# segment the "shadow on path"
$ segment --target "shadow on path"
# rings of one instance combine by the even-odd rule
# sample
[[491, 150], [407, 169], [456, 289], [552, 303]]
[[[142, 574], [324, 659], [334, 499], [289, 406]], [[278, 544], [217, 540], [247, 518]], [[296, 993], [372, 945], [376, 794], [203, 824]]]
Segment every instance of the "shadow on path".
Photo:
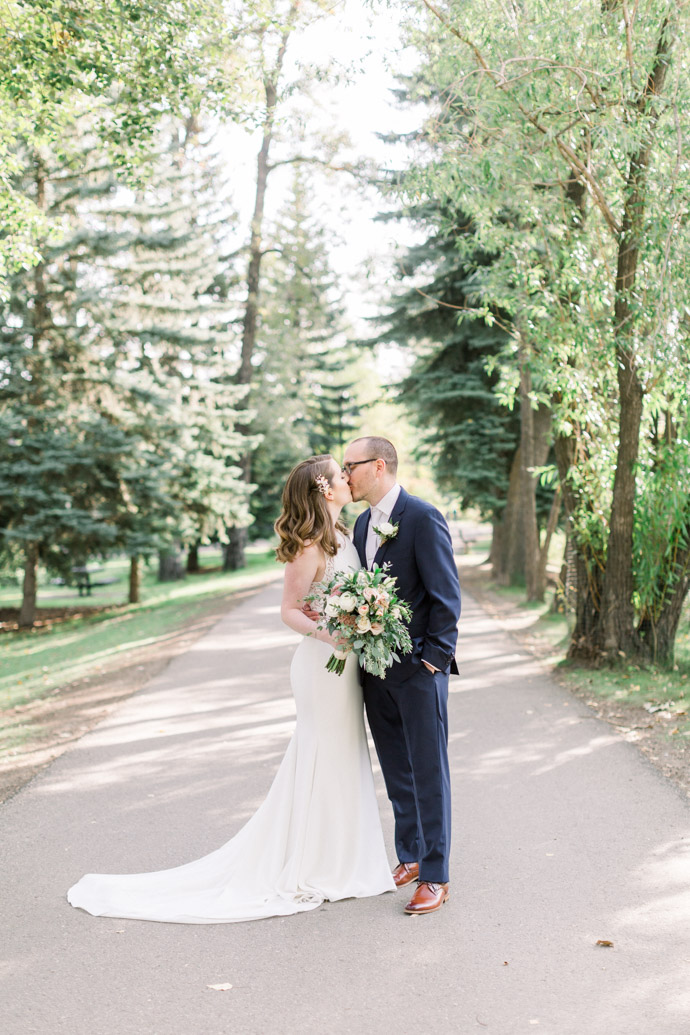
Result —
[[[84, 871], [136, 871], [176, 865], [218, 847], [252, 814], [269, 787], [295, 723], [287, 669], [298, 638], [278, 624], [279, 586], [273, 585], [241, 605], [0, 810], [3, 958], [0, 968], [0, 1026], [7, 1035], [244, 1035], [436, 1033], [446, 1035], [541, 1033], [545, 1035], [689, 1035], [690, 1023], [688, 981], [690, 901], [689, 808], [635, 750], [601, 724], [470, 600], [465, 604], [458, 655], [461, 673], [451, 684], [451, 758], [454, 792], [454, 848], [450, 902], [436, 916], [409, 918], [401, 912], [406, 893], [331, 904], [311, 913], [253, 923], [196, 927], [93, 918], [66, 905], [65, 891]], [[377, 784], [387, 840], [392, 843], [392, 821], [377, 769]], [[219, 994], [206, 986], [229, 981], [233, 989]], [[596, 947], [597, 939], [611, 940], [614, 948]]]

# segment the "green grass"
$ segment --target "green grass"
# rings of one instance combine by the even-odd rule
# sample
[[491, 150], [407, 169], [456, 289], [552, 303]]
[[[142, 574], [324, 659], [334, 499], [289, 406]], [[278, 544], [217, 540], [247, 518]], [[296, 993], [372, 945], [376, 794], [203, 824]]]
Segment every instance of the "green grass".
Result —
[[661, 707], [677, 716], [676, 728], [678, 733], [690, 736], [690, 651], [687, 646], [690, 635], [689, 623], [686, 623], [677, 640], [676, 661], [673, 671], [662, 670], [654, 666], [644, 668], [630, 664], [611, 669], [586, 669], [563, 660], [559, 668], [560, 673], [568, 683], [601, 698], [620, 702], [622, 705], [642, 707], [646, 705]]
[[[135, 605], [123, 605], [115, 611], [76, 617], [49, 628], [0, 635], [0, 709], [6, 709], [50, 694], [57, 688], [82, 677], [96, 673], [119, 656], [125, 658], [128, 651], [149, 644], [153, 644], [207, 610], [209, 602], [238, 592], [260, 583], [271, 573], [279, 570], [271, 550], [247, 550], [247, 568], [236, 572], [213, 572], [192, 576], [178, 582], [157, 584], [154, 571], [147, 572], [142, 580], [142, 603]], [[87, 606], [120, 602], [128, 587], [125, 580], [79, 601], [75, 590], [60, 587], [65, 599], [57, 603], [53, 586], [43, 586], [39, 598], [39, 606]], [[220, 554], [203, 556], [206, 566], [220, 561]], [[16, 606], [16, 591], [13, 587], [11, 600], [2, 600], [3, 606]], [[119, 568], [116, 560], [105, 565], [108, 576]], [[109, 599], [106, 590], [116, 590], [116, 600]], [[126, 573], [127, 561], [118, 563]]]

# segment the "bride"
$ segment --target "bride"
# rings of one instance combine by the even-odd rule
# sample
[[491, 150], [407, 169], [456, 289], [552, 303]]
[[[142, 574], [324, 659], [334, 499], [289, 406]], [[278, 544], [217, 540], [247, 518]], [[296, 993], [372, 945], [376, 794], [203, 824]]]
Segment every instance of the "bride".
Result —
[[280, 539], [276, 557], [286, 565], [281, 614], [284, 622], [303, 637], [293, 657], [290, 674], [297, 714], [296, 728], [267, 797], [254, 815], [232, 839], [208, 856], [175, 868], [151, 873], [124, 875], [87, 874], [68, 891], [68, 902], [94, 915], [184, 923], [236, 922], [295, 913], [318, 907], [323, 901], [375, 895], [395, 888], [385, 852], [364, 725], [362, 696], [355, 658], [349, 657], [341, 677], [327, 672], [324, 666], [337, 643], [302, 612], [302, 599], [314, 585], [337, 571], [360, 568], [357, 552], [339, 521], [340, 510], [352, 499], [346, 478], [330, 454], [301, 461], [289, 475], [283, 493], [283, 509], [275, 527]]

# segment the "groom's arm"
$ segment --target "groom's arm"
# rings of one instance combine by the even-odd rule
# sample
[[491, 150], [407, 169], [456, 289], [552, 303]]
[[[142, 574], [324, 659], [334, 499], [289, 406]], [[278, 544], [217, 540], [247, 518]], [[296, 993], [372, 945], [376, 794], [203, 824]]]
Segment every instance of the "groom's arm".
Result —
[[454, 656], [457, 639], [457, 625], [461, 609], [460, 589], [450, 533], [443, 517], [435, 508], [429, 507], [419, 521], [415, 537], [415, 559], [420, 576], [430, 601], [429, 614], [422, 652], [422, 661], [435, 670], [447, 670]]

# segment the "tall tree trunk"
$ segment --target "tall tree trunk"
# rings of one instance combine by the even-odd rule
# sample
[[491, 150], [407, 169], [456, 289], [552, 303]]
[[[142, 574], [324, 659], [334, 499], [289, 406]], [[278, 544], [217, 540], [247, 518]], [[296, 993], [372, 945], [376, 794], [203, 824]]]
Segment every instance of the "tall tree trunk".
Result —
[[239, 526], [229, 526], [227, 532], [229, 541], [223, 546], [223, 569], [226, 571], [236, 570], [246, 566], [245, 552], [248, 541], [248, 533], [247, 529]]
[[[32, 405], [39, 409], [43, 403], [43, 367], [42, 343], [49, 317], [45, 277], [45, 264], [40, 260], [33, 269], [33, 309], [31, 335], [32, 346], [31, 350], [27, 350], [26, 363], [31, 373], [32, 391]], [[39, 554], [39, 541], [32, 541], [27, 544], [25, 552], [25, 560], [22, 601], [18, 623], [21, 628], [32, 628], [35, 621], [37, 590], [37, 578]], [[46, 211], [46, 172], [43, 160], [39, 153], [35, 151], [34, 158], [36, 197], [36, 206], [43, 211]], [[31, 417], [30, 423], [35, 424], [35, 418]]]
[[37, 542], [29, 542], [26, 546], [23, 585], [22, 602], [18, 622], [20, 628], [30, 628], [34, 625], [36, 610], [39, 549]]
[[187, 558], [186, 569], [188, 574], [196, 574], [200, 572], [199, 553], [200, 540], [198, 540], [189, 546]]
[[177, 546], [172, 546], [164, 550], [159, 550], [159, 567], [158, 578], [160, 582], [181, 580], [185, 576], [184, 569], [180, 559], [180, 555]]
[[643, 93], [638, 100], [638, 108], [646, 122], [643, 143], [630, 159], [620, 233], [615, 288], [614, 316], [619, 394], [619, 440], [612, 502], [599, 636], [599, 646], [607, 658], [614, 661], [621, 655], [635, 654], [638, 644], [635, 626], [633, 562], [633, 537], [636, 465], [638, 456], [644, 392], [638, 373], [635, 355], [635, 318], [633, 298], [644, 228], [648, 168], [658, 115], [653, 103], [663, 88], [674, 38], [668, 16], [663, 22], [658, 36], [654, 62]]
[[575, 608], [575, 622], [568, 651], [568, 658], [588, 662], [597, 661], [599, 656], [596, 644], [596, 634], [599, 627], [604, 565], [603, 557], [596, 554], [590, 544], [580, 542], [573, 527], [573, 521], [577, 511], [578, 501], [573, 491], [569, 473], [576, 461], [576, 443], [572, 437], [559, 436], [555, 440], [555, 453], [566, 518], [566, 534], [574, 554], [570, 565], [574, 570], [570, 575], [574, 582]]
[[524, 581], [524, 545], [521, 531], [520, 484], [521, 454], [519, 446], [512, 460], [506, 502], [501, 519], [501, 531], [498, 549], [492, 549], [493, 560], [492, 578], [500, 585], [510, 585]]
[[138, 555], [134, 555], [130, 558], [129, 581], [129, 589], [128, 600], [130, 604], [140, 603], [140, 559]]
[[492, 565], [492, 576], [496, 581], [496, 574], [503, 547], [502, 540], [504, 532], [504, 527], [501, 519], [498, 515], [494, 515], [492, 519], [492, 536], [488, 559], [488, 563]]
[[520, 444], [521, 454], [520, 481], [520, 504], [524, 542], [525, 568], [525, 583], [528, 602], [544, 598], [539, 596], [539, 543], [536, 504], [535, 449], [534, 414], [531, 395], [532, 387], [528, 351], [525, 341], [521, 338], [519, 347], [520, 359], [520, 406], [521, 428]]
[[661, 564], [654, 597], [658, 603], [652, 610], [640, 615], [637, 632], [640, 652], [645, 652], [646, 659], [666, 669], [671, 669], [674, 663], [675, 641], [684, 603], [690, 588], [690, 504], [675, 527], [670, 543], [670, 564]]
[[551, 542], [558, 523], [561, 508], [562, 498], [560, 486], [555, 491], [544, 536], [544, 540], [540, 547], [539, 553], [538, 576], [538, 587], [541, 595], [538, 599], [543, 599], [546, 588], [548, 556]]
[[647, 649], [649, 659], [662, 668], [669, 670], [673, 669], [675, 652], [675, 642], [684, 602], [690, 587], [690, 576], [686, 573], [685, 577], [678, 580], [668, 600], [664, 602], [663, 608], [656, 622], [642, 623], [638, 630], [641, 646]]
[[[273, 67], [264, 77], [264, 88], [266, 101], [262, 142], [257, 158], [257, 165], [254, 210], [252, 216], [247, 279], [247, 296], [244, 309], [242, 343], [240, 365], [235, 379], [237, 384], [251, 386], [254, 355], [257, 335], [262, 257], [264, 252], [262, 242], [265, 202], [268, 178], [271, 169], [270, 151], [273, 140], [278, 97], [278, 87], [293, 18], [299, 5], [295, 1], [291, 6]], [[228, 543], [224, 549], [223, 570], [235, 570], [246, 566], [244, 551], [248, 540], [247, 530], [236, 526], [228, 526], [227, 531]], [[248, 451], [240, 460], [245, 482], [251, 483], [251, 456]], [[247, 426], [238, 425], [238, 431], [247, 437], [251, 429]]]

